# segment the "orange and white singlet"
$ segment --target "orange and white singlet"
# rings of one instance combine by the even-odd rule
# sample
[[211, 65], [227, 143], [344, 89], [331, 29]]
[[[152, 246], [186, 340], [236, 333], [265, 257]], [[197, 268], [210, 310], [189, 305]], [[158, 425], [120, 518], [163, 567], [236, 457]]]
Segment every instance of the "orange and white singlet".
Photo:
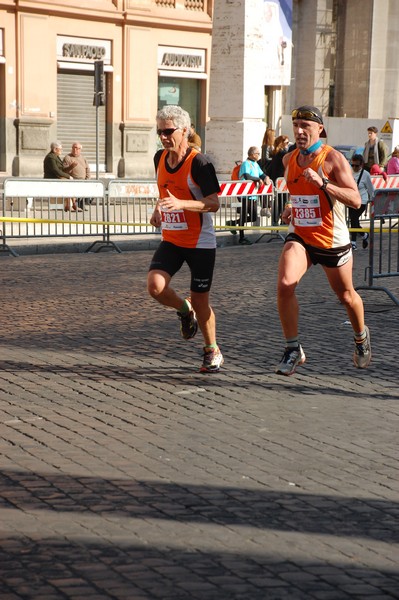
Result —
[[308, 166], [302, 168], [298, 164], [299, 148], [293, 151], [285, 171], [285, 177], [290, 194], [290, 199], [292, 206], [291, 222], [287, 233], [296, 233], [305, 243], [319, 248], [330, 249], [344, 246], [350, 243], [350, 239], [345, 217], [345, 205], [337, 200], [326, 190], [316, 189], [303, 175], [304, 168], [310, 168], [317, 172], [321, 177], [327, 177], [323, 170], [324, 160], [333, 147], [327, 145], [323, 145], [320, 152]]
[[[208, 160], [195, 149], [191, 149], [183, 161], [174, 170], [166, 165], [167, 151], [161, 152], [157, 166], [157, 181], [161, 200], [168, 196], [167, 190], [180, 199], [201, 199], [206, 196], [219, 191], [219, 186], [213, 166]], [[188, 248], [216, 248], [216, 240], [211, 213], [202, 213], [182, 209], [174, 211], [162, 211], [162, 240], [170, 242], [177, 246]], [[204, 169], [210, 168], [209, 175], [214, 173], [215, 183], [211, 176], [207, 177], [205, 171], [203, 175], [204, 185], [211, 190], [204, 194], [200, 186], [194, 181], [192, 173], [192, 162], [198, 154]]]

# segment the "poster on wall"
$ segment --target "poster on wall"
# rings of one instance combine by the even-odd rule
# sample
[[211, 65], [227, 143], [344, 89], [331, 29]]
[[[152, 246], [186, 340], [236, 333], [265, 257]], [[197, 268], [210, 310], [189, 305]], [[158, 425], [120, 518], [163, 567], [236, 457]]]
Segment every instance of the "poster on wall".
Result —
[[264, 0], [263, 5], [264, 16], [263, 20], [264, 24], [263, 32], [264, 40], [264, 72], [265, 70], [264, 84], [270, 86], [277, 86], [290, 85], [291, 75], [292, 35], [292, 0]]
[[159, 83], [159, 107], [166, 105], [179, 105], [180, 91], [179, 86], [171, 82], [172, 83], [166, 82], [168, 83]]

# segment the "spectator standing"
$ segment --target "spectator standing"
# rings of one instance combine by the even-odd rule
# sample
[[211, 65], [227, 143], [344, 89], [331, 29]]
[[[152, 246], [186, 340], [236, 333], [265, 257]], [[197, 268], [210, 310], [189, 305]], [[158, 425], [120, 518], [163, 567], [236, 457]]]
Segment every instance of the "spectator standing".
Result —
[[188, 143], [189, 147], [191, 147], [201, 152], [202, 142], [201, 138], [195, 129], [195, 125], [191, 122], [190, 128], [190, 132], [188, 138]]
[[[368, 202], [374, 198], [375, 194], [375, 189], [372, 182], [370, 174], [365, 170], [363, 156], [360, 154], [356, 154], [352, 156], [351, 162], [352, 172], [360, 194], [361, 200], [361, 206], [357, 208], [350, 206], [349, 209], [350, 228], [361, 228], [359, 217], [366, 211]], [[357, 232], [351, 232], [351, 243], [353, 251], [357, 249]], [[361, 236], [363, 240], [362, 245], [364, 249], [368, 247], [369, 232], [364, 232]]]
[[377, 137], [378, 129], [374, 126], [372, 126], [367, 129], [369, 140], [365, 143], [363, 155], [364, 163], [364, 168], [369, 172], [374, 164], [379, 165], [381, 169], [384, 169], [387, 162], [388, 150], [384, 142]]
[[43, 162], [44, 174], [44, 178], [49, 179], [70, 179], [69, 171], [73, 168], [70, 164], [68, 169], [63, 167], [63, 162], [60, 156], [62, 151], [62, 145], [60, 141], [56, 141], [51, 143], [50, 147], [50, 151], [45, 157]]
[[261, 168], [264, 173], [267, 173], [267, 168], [271, 161], [272, 157], [272, 153], [274, 148], [275, 134], [275, 130], [271, 128], [267, 128], [263, 137], [261, 148], [261, 157], [259, 161], [258, 161]]
[[[179, 106], [167, 105], [158, 111], [156, 118], [157, 129], [163, 148], [155, 154], [154, 161], [160, 198], [156, 205], [150, 221], [153, 226], [162, 228], [162, 240], [152, 259], [149, 270], [147, 284], [149, 294], [162, 305], [175, 309], [181, 323], [180, 328], [182, 337], [187, 340], [195, 337], [199, 325], [204, 341], [203, 362], [199, 372], [208, 373], [218, 372], [223, 363], [223, 357], [216, 341], [216, 322], [214, 313], [209, 303], [209, 297], [216, 255], [216, 239], [211, 214], [219, 209], [219, 194], [220, 188], [214, 167], [205, 156], [189, 146], [188, 138], [190, 127], [190, 115]], [[172, 278], [180, 269], [186, 262], [191, 272], [190, 298], [183, 299], [170, 285]]]
[[283, 158], [287, 152], [289, 148], [289, 137], [282, 135], [276, 138], [272, 154], [272, 159], [270, 164], [268, 168], [268, 175], [275, 185], [277, 179], [280, 177], [284, 177], [284, 171]]
[[[80, 179], [87, 180], [91, 178], [90, 167], [85, 157], [81, 154], [82, 146], [80, 142], [73, 142], [71, 152], [64, 157], [63, 164], [64, 169], [69, 169], [69, 172], [73, 179]], [[77, 203], [79, 208], [84, 209], [85, 207], [85, 198], [78, 198]]]
[[[44, 172], [44, 178], [49, 179], [70, 179], [73, 177], [69, 174], [75, 165], [75, 162], [71, 162], [68, 167], [64, 166], [61, 158], [62, 146], [60, 141], [51, 142], [50, 151], [45, 157], [43, 162]], [[71, 202], [72, 204], [72, 210], [75, 211], [79, 210], [74, 200], [70, 198], [65, 198], [64, 205], [65, 212], [71, 209]]]
[[386, 167], [386, 171], [388, 175], [390, 175], [399, 174], [399, 146], [396, 146], [392, 153], [391, 157], [388, 161]]
[[[259, 187], [264, 181], [268, 184], [269, 180], [264, 173], [258, 163], [260, 152], [259, 148], [255, 146], [251, 146], [248, 150], [248, 154], [247, 159], [240, 164], [239, 179], [249, 180], [255, 182]], [[241, 206], [238, 210], [240, 216], [238, 220], [226, 221], [227, 226], [239, 226], [243, 227], [246, 223], [254, 223], [257, 219], [257, 206], [258, 200], [257, 196], [244, 196], [240, 198], [241, 202]], [[239, 244], [244, 245], [251, 245], [252, 243], [244, 234], [244, 229], [239, 229]], [[235, 229], [230, 232], [235, 235], [237, 232]]]
[[[284, 156], [285, 175], [290, 196], [282, 215], [282, 220], [290, 225], [279, 262], [277, 292], [278, 311], [286, 343], [285, 351], [275, 372], [284, 375], [292, 375], [298, 366], [304, 363], [306, 358], [298, 337], [299, 307], [296, 291], [297, 286], [312, 264], [321, 264], [331, 287], [346, 310], [354, 332], [354, 348], [353, 361], [356, 367], [364, 369], [370, 365], [371, 349], [369, 330], [364, 321], [364, 309], [362, 299], [354, 288], [352, 275], [353, 257], [349, 234], [345, 218], [345, 206], [359, 208], [361, 204], [361, 199], [348, 162], [341, 153], [321, 141], [320, 136], [324, 129], [322, 113], [315, 106], [302, 106], [292, 111], [293, 129], [297, 148]], [[320, 348], [325, 347], [325, 331], [320, 331]]]

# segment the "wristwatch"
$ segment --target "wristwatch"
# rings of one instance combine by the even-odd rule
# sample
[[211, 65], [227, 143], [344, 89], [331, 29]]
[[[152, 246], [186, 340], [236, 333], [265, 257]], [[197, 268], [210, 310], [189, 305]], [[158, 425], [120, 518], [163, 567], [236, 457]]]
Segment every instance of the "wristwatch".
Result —
[[321, 189], [325, 190], [327, 185], [328, 184], [330, 183], [328, 178], [326, 177], [322, 177], [322, 182], [323, 182], [320, 188]]

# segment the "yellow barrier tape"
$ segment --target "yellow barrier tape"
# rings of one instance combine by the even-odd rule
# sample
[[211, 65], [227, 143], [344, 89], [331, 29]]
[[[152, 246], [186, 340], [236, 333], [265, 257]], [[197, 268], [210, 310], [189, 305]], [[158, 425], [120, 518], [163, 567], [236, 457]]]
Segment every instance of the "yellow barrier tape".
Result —
[[[105, 225], [112, 226], [135, 227], [152, 227], [152, 225], [148, 223], [132, 223], [109, 221], [75, 220], [66, 220], [29, 218], [15, 217], [0, 217], [0, 222], [31, 223], [46, 224], [44, 223], [53, 224], [92, 225]], [[266, 230], [285, 230], [289, 227], [285, 225], [277, 226], [242, 226], [228, 227], [225, 225], [214, 225], [214, 229], [243, 229]]]
[[[53, 224], [88, 225], [101, 225], [127, 227], [153, 227], [148, 223], [131, 223], [112, 221], [76, 220], [41, 219], [35, 218], [8, 217], [0, 216], [0, 222], [31, 223], [46, 224], [44, 223]], [[266, 226], [236, 226], [214, 225], [214, 229], [233, 230], [249, 230], [282, 231], [288, 230], [288, 225]], [[364, 227], [362, 228], [349, 228], [349, 232], [370, 232], [370, 227]], [[380, 231], [387, 232], [391, 231], [390, 228], [384, 228]], [[379, 232], [379, 228], [374, 231]]]

